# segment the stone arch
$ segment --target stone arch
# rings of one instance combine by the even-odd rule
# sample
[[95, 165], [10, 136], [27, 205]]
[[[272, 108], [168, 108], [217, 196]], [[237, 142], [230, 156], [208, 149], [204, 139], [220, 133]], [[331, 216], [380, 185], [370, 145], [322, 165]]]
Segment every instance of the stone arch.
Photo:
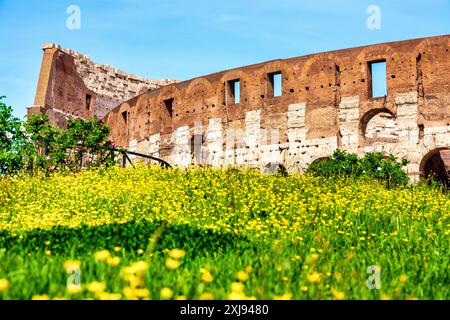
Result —
[[395, 112], [391, 108], [385, 107], [383, 108], [375, 108], [368, 111], [361, 117], [360, 122], [360, 135], [365, 144], [371, 144], [376, 142], [389, 143], [398, 143], [398, 134], [397, 117]]
[[[177, 114], [182, 111], [183, 103], [182, 96], [177, 86], [175, 85], [170, 85], [160, 88], [157, 96], [153, 100], [155, 107], [158, 111], [161, 123], [162, 133], [170, 133], [174, 130], [172, 118], [176, 118]], [[171, 110], [168, 109], [167, 101], [172, 100], [171, 104]]]
[[190, 108], [189, 112], [194, 113], [200, 112], [204, 112], [208, 104], [208, 98], [214, 95], [215, 91], [209, 80], [203, 77], [192, 80], [187, 87], [184, 92], [184, 108]]
[[308, 167], [309, 167], [314, 164], [325, 160], [331, 160], [331, 156], [329, 155], [322, 155], [324, 156], [319, 156], [312, 158]]
[[434, 176], [437, 180], [439, 180], [447, 187], [449, 187], [450, 177], [450, 147], [440, 147], [442, 148], [437, 148], [430, 151], [422, 158], [419, 168], [420, 178], [425, 179], [429, 179]]

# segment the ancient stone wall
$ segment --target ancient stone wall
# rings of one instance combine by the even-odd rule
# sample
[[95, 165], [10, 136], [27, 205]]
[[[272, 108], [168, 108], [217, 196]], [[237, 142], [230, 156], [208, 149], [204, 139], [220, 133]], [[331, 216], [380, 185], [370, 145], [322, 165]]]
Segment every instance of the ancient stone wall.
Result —
[[[122, 103], [107, 115], [107, 121], [112, 127], [112, 137], [120, 146], [161, 157], [177, 165], [184, 166], [200, 162], [216, 166], [231, 165], [250, 165], [260, 167], [279, 162], [292, 171], [304, 171], [314, 160], [330, 156], [337, 147], [361, 155], [367, 152], [378, 151], [409, 159], [408, 172], [415, 179], [424, 174], [424, 162], [438, 151], [450, 147], [450, 35], [443, 36], [389, 43], [322, 53], [290, 59], [278, 60], [221, 72], [166, 86], [140, 95]], [[371, 63], [386, 61], [387, 96], [372, 98]], [[282, 96], [274, 96], [272, 75], [282, 73]], [[240, 85], [240, 98], [235, 104], [234, 85], [238, 80]]]
[[34, 105], [28, 108], [28, 114], [39, 113], [47, 113], [54, 124], [64, 127], [67, 115], [85, 118], [95, 116], [103, 116], [121, 103], [147, 91], [156, 89], [176, 81], [170, 79], [152, 80], [141, 78], [103, 64], [98, 64], [90, 60], [88, 56], [74, 51], [62, 48], [56, 44], [44, 44], [43, 49], [43, 58]]

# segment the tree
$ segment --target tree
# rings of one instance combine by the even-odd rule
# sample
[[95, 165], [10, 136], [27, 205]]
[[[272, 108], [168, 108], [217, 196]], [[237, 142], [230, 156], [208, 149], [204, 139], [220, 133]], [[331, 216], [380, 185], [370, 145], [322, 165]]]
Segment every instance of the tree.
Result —
[[22, 130], [22, 124], [19, 118], [13, 116], [13, 112], [12, 107], [6, 105], [2, 100], [7, 97], [0, 96], [0, 174], [9, 174], [17, 172], [22, 168], [24, 161], [23, 155], [27, 144], [27, 140]]

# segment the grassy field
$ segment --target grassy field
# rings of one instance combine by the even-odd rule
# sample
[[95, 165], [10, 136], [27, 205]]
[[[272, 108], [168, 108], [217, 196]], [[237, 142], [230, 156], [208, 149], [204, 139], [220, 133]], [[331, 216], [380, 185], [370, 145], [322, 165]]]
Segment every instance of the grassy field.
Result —
[[[165, 170], [158, 167], [140, 167], [136, 169], [120, 169], [116, 168], [62, 175], [7, 178], [0, 179], [0, 299], [275, 299], [450, 299], [450, 196], [422, 185], [401, 189], [388, 190], [376, 182], [318, 178], [298, 175], [283, 177], [262, 175], [255, 171], [198, 169], [186, 170]], [[368, 268], [375, 265], [380, 268], [380, 287], [376, 291], [367, 288]]]

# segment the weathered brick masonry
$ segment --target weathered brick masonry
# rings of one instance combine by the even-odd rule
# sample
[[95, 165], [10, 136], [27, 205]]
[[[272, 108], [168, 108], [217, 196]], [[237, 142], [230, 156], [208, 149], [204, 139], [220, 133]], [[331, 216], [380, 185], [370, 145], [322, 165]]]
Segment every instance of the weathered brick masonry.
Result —
[[50, 43], [43, 45], [43, 57], [34, 105], [28, 108], [28, 114], [41, 113], [46, 113], [54, 124], [64, 127], [66, 122], [66, 115], [84, 118], [95, 116], [103, 116], [122, 102], [134, 97], [149, 90], [155, 89], [175, 81], [170, 79], [158, 80], [150, 80], [135, 76], [109, 66], [92, 62], [89, 57], [72, 50], [64, 49], [58, 45]]
[[[414, 180], [432, 171], [445, 175], [450, 168], [450, 35], [434, 37], [374, 45], [267, 62], [217, 73], [147, 91], [121, 103], [106, 115], [106, 120], [112, 127], [112, 137], [119, 145], [137, 151], [161, 157], [177, 165], [184, 166], [200, 161], [217, 166], [233, 164], [263, 167], [270, 163], [281, 163], [292, 171], [303, 171], [315, 160], [330, 156], [337, 147], [360, 155], [370, 151], [380, 151], [410, 160], [407, 170]], [[387, 96], [372, 98], [371, 63], [386, 61]], [[67, 106], [62, 99], [60, 108], [75, 115], [90, 116], [92, 112], [83, 111], [83, 97], [76, 97]], [[282, 73], [282, 96], [274, 96], [273, 75]], [[55, 79], [54, 84], [64, 87], [69, 98], [73, 89]], [[234, 85], [238, 80], [240, 85], [240, 99], [235, 100]], [[42, 105], [42, 90], [39, 86], [35, 104]], [[46, 50], [44, 55], [57, 54], [59, 50], [52, 48]], [[40, 78], [49, 76], [42, 69]], [[101, 110], [110, 109], [111, 104]]]

